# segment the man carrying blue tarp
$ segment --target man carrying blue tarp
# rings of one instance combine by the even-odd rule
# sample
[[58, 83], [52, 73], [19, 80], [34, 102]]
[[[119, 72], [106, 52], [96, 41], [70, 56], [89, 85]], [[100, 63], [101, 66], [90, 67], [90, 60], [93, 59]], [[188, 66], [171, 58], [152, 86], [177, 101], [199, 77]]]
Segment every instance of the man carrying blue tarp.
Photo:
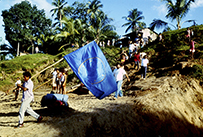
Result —
[[64, 57], [67, 62], [77, 76], [81, 81], [93, 94], [95, 96], [100, 99], [104, 98], [112, 93], [117, 90], [117, 87], [116, 82], [111, 69], [103, 53], [95, 41], [93, 41], [81, 48], [65, 56]]

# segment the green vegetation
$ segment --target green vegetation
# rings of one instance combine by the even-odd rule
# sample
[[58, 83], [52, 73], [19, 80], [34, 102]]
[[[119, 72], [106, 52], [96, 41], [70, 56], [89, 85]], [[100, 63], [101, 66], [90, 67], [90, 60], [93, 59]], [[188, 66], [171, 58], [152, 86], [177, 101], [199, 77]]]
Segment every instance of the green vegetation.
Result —
[[[186, 76], [198, 79], [202, 84], [203, 82], [203, 50], [202, 52], [203, 46], [203, 25], [199, 25], [197, 26], [193, 26], [189, 28], [194, 31], [194, 35], [192, 39], [198, 43], [200, 44], [195, 44], [195, 49], [194, 60], [192, 60], [190, 54], [189, 50], [190, 48], [188, 39], [186, 36], [187, 29], [185, 28], [178, 30], [171, 31], [165, 32], [163, 34], [164, 41], [163, 42], [155, 41], [149, 44], [140, 51], [148, 52], [151, 57], [150, 60], [150, 66], [153, 68], [151, 72], [157, 76], [164, 76], [168, 75], [168, 76], [172, 75], [176, 72]], [[188, 66], [182, 70], [178, 67], [179, 62], [187, 62]]]
[[[55, 6], [51, 11], [57, 17], [54, 19], [58, 21], [54, 24], [52, 24], [51, 20], [46, 18], [45, 15], [44, 10], [38, 10], [36, 6], [32, 6], [28, 1], [24, 1], [13, 6], [8, 10], [4, 10], [2, 14], [5, 27], [6, 38], [11, 45], [2, 44], [0, 48], [5, 52], [1, 52], [2, 56], [5, 60], [5, 55], [9, 53], [13, 54], [15, 57], [17, 49], [20, 45], [20, 51], [30, 52], [33, 51], [35, 44], [40, 45], [45, 54], [35, 54], [16, 57], [14, 59], [0, 62], [0, 90], [8, 89], [15, 81], [17, 77], [22, 76], [22, 72], [26, 70], [30, 71], [33, 74], [35, 74], [44, 68], [52, 64], [67, 54], [75, 50], [85, 44], [86, 42], [94, 40], [98, 43], [101, 41], [105, 41], [118, 38], [114, 25], [109, 25], [113, 19], [108, 17], [102, 10], [103, 6], [99, 0], [93, 0], [86, 3], [75, 2], [70, 6], [65, 7], [67, 3], [63, 0], [55, 0], [51, 3]], [[152, 73], [157, 76], [170, 75], [177, 71], [184, 75], [196, 78], [203, 84], [203, 29], [203, 25], [189, 27], [194, 31], [193, 40], [199, 43], [195, 45], [196, 51], [194, 60], [190, 60], [189, 45], [188, 39], [186, 36], [187, 28], [180, 29], [181, 25], [181, 19], [186, 15], [189, 10], [190, 5], [195, 1], [192, 0], [173, 3], [171, 0], [161, 0], [166, 2], [168, 10], [166, 17], [172, 19], [172, 20], [177, 19], [177, 30], [164, 32], [163, 34], [164, 42], [155, 41], [148, 44], [148, 45], [141, 49], [141, 52], [147, 52], [150, 58], [150, 65], [152, 68]], [[132, 28], [133, 32], [137, 28], [147, 27], [145, 23], [140, 21], [145, 18], [143, 17], [141, 12], [136, 9], [132, 9], [127, 17], [123, 17], [128, 21], [122, 26], [128, 26], [126, 32]], [[120, 48], [109, 46], [111, 47], [101, 48], [111, 67], [121, 60], [119, 60], [121, 51]], [[35, 82], [43, 82], [51, 77], [49, 69], [39, 77], [34, 79]], [[160, 27], [163, 25], [168, 25], [168, 23], [157, 19], [149, 26], [152, 28]], [[188, 66], [181, 70], [176, 65], [181, 62], [188, 62], [192, 67]], [[67, 67], [68, 65], [65, 60], [53, 67]], [[69, 80], [73, 79], [75, 76], [72, 71], [69, 71]], [[70, 48], [73, 43], [76, 48]], [[77, 78], [75, 82], [80, 82]], [[55, 26], [51, 29], [51, 25]]]
[[106, 48], [101, 48], [104, 54], [107, 59], [108, 62], [110, 66], [115, 66], [117, 62], [118, 63], [120, 61], [119, 58], [120, 60], [120, 55], [121, 51], [120, 48], [116, 47], [104, 47]]
[[4, 10], [2, 13], [4, 23], [6, 38], [11, 46], [5, 45], [3, 47], [6, 52], [1, 54], [13, 54], [14, 57], [19, 55], [19, 52], [23, 52], [34, 53], [34, 47], [39, 46], [39, 49], [45, 53], [55, 55], [60, 53], [64, 51], [69, 48], [73, 44], [78, 47], [80, 47], [88, 42], [94, 40], [98, 43], [101, 41], [105, 41], [118, 38], [118, 36], [113, 25], [109, 24], [114, 20], [108, 17], [106, 13], [102, 9], [103, 6], [100, 0], [93, 0], [86, 3], [74, 2], [70, 7], [65, 0], [54, 0], [51, 4], [55, 7], [49, 12], [52, 12], [52, 15], [56, 15], [56, 23], [52, 24], [51, 19], [47, 19], [45, 16], [44, 10], [38, 10], [36, 5], [32, 6], [28, 1], [23, 1], [14, 5], [8, 10]]
[[[17, 77], [22, 77], [22, 73], [27, 70], [28, 72], [29, 70], [32, 74], [33, 75], [47, 67], [53, 64], [60, 59], [65, 55], [77, 49], [75, 48], [69, 48], [69, 49], [57, 55], [41, 54], [33, 54], [21, 56], [15, 58], [11, 60], [7, 60], [3, 61], [0, 62], [0, 90], [6, 91], [9, 87], [13, 87]], [[51, 74], [49, 74], [53, 69], [55, 67], [61, 68], [62, 67], [67, 67], [68, 65], [66, 61], [64, 59], [63, 61], [56, 65], [51, 68], [52, 70], [50, 70], [50, 69], [42, 73], [40, 78], [35, 78], [34, 81], [36, 83], [44, 82], [45, 81], [50, 78], [51, 78]], [[74, 74], [72, 73], [74, 72], [69, 72], [70, 75]], [[75, 76], [70, 76], [73, 77]], [[42, 76], [42, 80], [41, 78]]]
[[[202, 42], [203, 36], [203, 25], [196, 26], [190, 27], [194, 30], [194, 35], [193, 39], [200, 44], [195, 45], [196, 50], [195, 55], [194, 61], [190, 57], [188, 40], [185, 35], [186, 28], [174, 31], [170, 31], [163, 33], [164, 40], [163, 42], [155, 41], [148, 44], [148, 45], [141, 49], [141, 52], [147, 52], [150, 58], [151, 74], [157, 76], [157, 77], [162, 76], [170, 76], [177, 72], [177, 73], [200, 80], [201, 84], [203, 83], [203, 50], [202, 52], [203, 46]], [[78, 48], [68, 48], [59, 54], [55, 55], [56, 56], [45, 54], [37, 54], [21, 56], [8, 61], [2, 61], [0, 64], [0, 85], [3, 85], [0, 90], [6, 89], [6, 87], [11, 87], [15, 81], [17, 76], [22, 76], [22, 71], [28, 70], [35, 74], [44, 68], [52, 64], [57, 61], [65, 55], [77, 49]], [[109, 62], [110, 66], [114, 66], [119, 61], [121, 51], [119, 47], [110, 46], [109, 48], [108, 46], [104, 48], [102, 46], [101, 49]], [[50, 70], [40, 75], [44, 79], [39, 81], [39, 78], [34, 79], [35, 82], [43, 82], [50, 78], [51, 79]], [[68, 75], [69, 73], [68, 82], [80, 83], [73, 72], [69, 70]], [[68, 68], [69, 66], [65, 60], [60, 63], [52, 68], [56, 67], [61, 68], [59, 67], [64, 67]], [[187, 62], [189, 65], [182, 69], [177, 65], [181, 62]], [[129, 49], [126, 46], [123, 50]]]
[[[65, 51], [61, 52], [61, 53], [54, 56], [55, 55], [43, 54], [33, 54], [21, 56], [15, 58], [11, 60], [1, 61], [0, 64], [0, 91], [5, 91], [12, 87], [13, 87], [17, 77], [21, 77], [22, 79], [22, 74], [25, 70], [30, 71], [33, 75], [39, 72], [45, 68], [53, 64], [63, 57], [64, 56], [78, 49], [76, 48], [69, 48]], [[106, 57], [110, 65], [111, 66], [115, 65], [119, 60], [116, 59], [119, 59], [120, 48], [114, 47], [110, 46], [112, 47], [101, 48]], [[51, 72], [55, 67], [60, 68], [62, 67], [69, 68], [68, 64], [64, 59], [63, 61], [57, 64], [51, 68], [39, 75], [39, 77], [33, 79], [36, 85], [44, 82], [52, 77]], [[68, 73], [68, 81], [74, 81], [72, 82], [77, 83], [81, 82], [77, 78], [73, 71], [69, 70]]]

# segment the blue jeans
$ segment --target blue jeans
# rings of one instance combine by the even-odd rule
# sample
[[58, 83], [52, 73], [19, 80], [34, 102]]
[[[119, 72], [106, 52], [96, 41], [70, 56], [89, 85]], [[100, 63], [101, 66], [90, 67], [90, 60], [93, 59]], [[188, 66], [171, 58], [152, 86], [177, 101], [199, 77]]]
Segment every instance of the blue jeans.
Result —
[[117, 98], [119, 94], [120, 97], [124, 96], [123, 95], [121, 89], [122, 83], [123, 81], [122, 80], [120, 81], [115, 82], [117, 83], [117, 91], [115, 92], [115, 96], [113, 97]]
[[[146, 76], [147, 71], [147, 67], [141, 66], [141, 77], [145, 78]], [[143, 75], [144, 75], [144, 76], [143, 77]]]
[[129, 51], [129, 58], [133, 57], [132, 56], [132, 52], [134, 51], [130, 50]]
[[137, 70], [139, 70], [139, 61], [135, 61], [135, 69], [137, 64]]
[[30, 98], [26, 99], [26, 100], [22, 102], [19, 112], [19, 124], [22, 124], [23, 122], [24, 117], [25, 113], [26, 112], [35, 118], [36, 118], [37, 120], [40, 115], [33, 111], [31, 107], [30, 108], [30, 104], [33, 99], [31, 98]]

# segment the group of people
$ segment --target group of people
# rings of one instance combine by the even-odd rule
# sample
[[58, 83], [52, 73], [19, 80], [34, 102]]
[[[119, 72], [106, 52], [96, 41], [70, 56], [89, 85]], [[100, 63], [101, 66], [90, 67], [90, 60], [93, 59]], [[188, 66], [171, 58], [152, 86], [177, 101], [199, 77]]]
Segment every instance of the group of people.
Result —
[[191, 39], [194, 35], [194, 31], [192, 29], [188, 28], [187, 29], [186, 36], [190, 42]]
[[132, 42], [133, 41], [129, 41], [129, 57], [124, 49], [124, 51], [122, 51], [121, 56], [121, 65], [125, 65], [123, 64], [130, 60], [132, 61], [133, 59], [135, 64], [135, 69], [137, 68], [138, 71], [140, 67], [140, 62], [141, 64], [141, 77], [145, 79], [146, 78], [147, 68], [148, 63], [149, 65], [149, 60], [147, 58], [147, 54], [145, 52], [141, 52], [140, 54], [139, 49], [141, 48], [139, 44], [139, 40], [137, 38], [136, 41]]
[[66, 86], [68, 73], [66, 72], [64, 68], [60, 68], [60, 69], [55, 68], [55, 69], [52, 73], [53, 77], [52, 78], [52, 91], [57, 91], [54, 93], [62, 94], [66, 94]]
[[194, 59], [195, 45], [195, 44], [199, 44], [197, 42], [193, 40], [194, 32], [192, 29], [188, 28], [187, 29], [186, 36], [188, 39], [190, 47], [189, 51], [191, 54], [191, 59]]
[[113, 68], [113, 74], [115, 78], [117, 85], [117, 91], [115, 93], [114, 100], [116, 100], [118, 96], [122, 97], [123, 96], [122, 91], [122, 85], [124, 76], [126, 76], [127, 80], [130, 81], [130, 79], [127, 74], [124, 68], [124, 64], [125, 64], [127, 60], [129, 60], [133, 58], [135, 65], [135, 69], [139, 70], [140, 64], [140, 60], [141, 62], [141, 78], [145, 79], [146, 77], [147, 69], [148, 63], [149, 65], [149, 60], [147, 58], [147, 54], [143, 52], [141, 54], [139, 51], [139, 46], [136, 40], [135, 42], [129, 41], [129, 57], [126, 50], [122, 51], [121, 56], [120, 54], [121, 62], [117, 64], [115, 68]]

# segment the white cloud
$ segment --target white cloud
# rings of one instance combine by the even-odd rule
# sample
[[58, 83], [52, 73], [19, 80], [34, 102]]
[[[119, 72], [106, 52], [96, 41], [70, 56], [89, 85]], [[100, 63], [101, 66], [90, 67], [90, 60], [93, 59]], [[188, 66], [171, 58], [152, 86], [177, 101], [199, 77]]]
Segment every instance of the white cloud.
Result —
[[190, 6], [192, 7], [190, 8], [194, 8], [203, 7], [203, 0], [196, 0], [196, 2]]
[[153, 10], [157, 11], [159, 16], [162, 16], [167, 14], [167, 9], [165, 5], [166, 4], [162, 4], [158, 6], [153, 5], [155, 6], [151, 7], [153, 8]]

